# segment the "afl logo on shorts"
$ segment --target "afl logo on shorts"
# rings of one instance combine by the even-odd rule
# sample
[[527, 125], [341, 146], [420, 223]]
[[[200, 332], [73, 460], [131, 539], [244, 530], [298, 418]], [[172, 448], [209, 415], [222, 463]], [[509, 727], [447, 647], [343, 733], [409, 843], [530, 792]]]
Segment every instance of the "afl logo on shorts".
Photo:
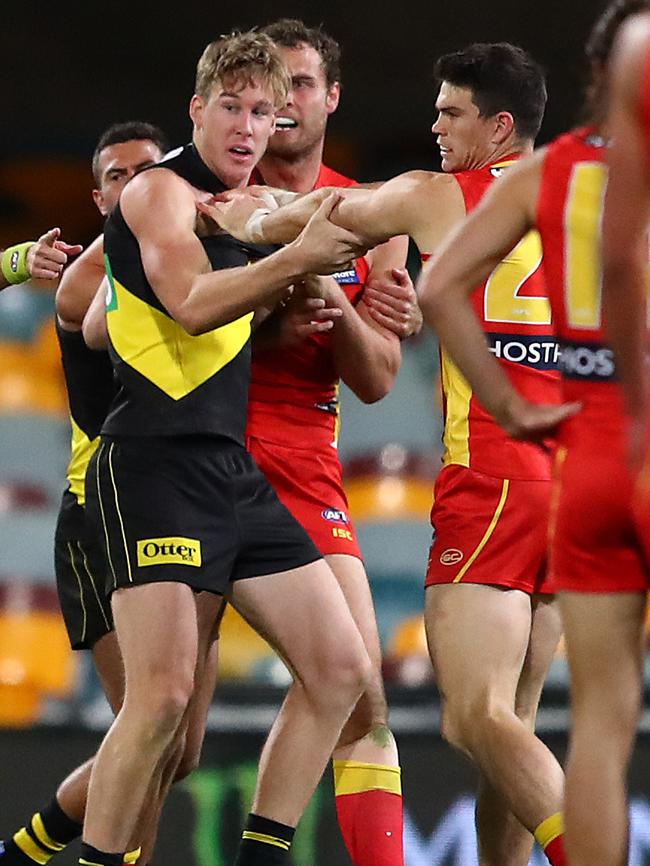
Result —
[[346, 525], [349, 523], [349, 519], [343, 511], [331, 508], [327, 508], [322, 511], [321, 516], [327, 521], [335, 523], [340, 523]]
[[453, 548], [449, 548], [442, 553], [439, 560], [442, 565], [449, 566], [459, 563], [463, 559], [464, 555], [460, 550]]

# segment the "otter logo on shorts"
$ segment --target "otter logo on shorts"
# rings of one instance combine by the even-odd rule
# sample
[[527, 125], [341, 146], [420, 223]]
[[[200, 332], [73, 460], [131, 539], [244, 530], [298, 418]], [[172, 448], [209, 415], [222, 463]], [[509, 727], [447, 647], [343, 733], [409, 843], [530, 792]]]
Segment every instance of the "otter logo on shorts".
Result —
[[181, 537], [165, 537], [140, 540], [137, 541], [137, 562], [139, 566], [175, 564], [198, 567], [202, 565], [201, 552], [201, 544], [200, 540]]
[[460, 550], [453, 548], [449, 548], [442, 553], [439, 560], [442, 565], [449, 566], [459, 563], [463, 559], [464, 555]]

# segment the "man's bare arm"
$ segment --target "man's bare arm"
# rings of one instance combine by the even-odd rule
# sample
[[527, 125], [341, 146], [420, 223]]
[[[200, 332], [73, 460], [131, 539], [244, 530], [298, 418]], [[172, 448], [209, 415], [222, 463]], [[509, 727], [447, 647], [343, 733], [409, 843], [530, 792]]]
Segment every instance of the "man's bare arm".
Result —
[[418, 284], [418, 294], [425, 321], [438, 335], [441, 343], [470, 384], [478, 399], [510, 435], [525, 438], [543, 435], [576, 410], [576, 406], [534, 406], [521, 397], [502, 368], [489, 350], [483, 329], [473, 309], [470, 298], [476, 286], [481, 284], [534, 225], [543, 154], [538, 154], [519, 165], [494, 184], [479, 206], [459, 227], [424, 269]]
[[66, 270], [58, 287], [55, 298], [57, 316], [62, 327], [68, 330], [79, 330], [90, 305], [105, 274], [103, 254], [103, 235], [100, 235]]
[[641, 421], [646, 411], [647, 385], [645, 370], [645, 354], [647, 347], [646, 281], [648, 254], [647, 232], [650, 213], [650, 177], [643, 131], [640, 126], [639, 98], [640, 80], [650, 39], [650, 19], [632, 18], [622, 32], [615, 49], [610, 82], [611, 106], [608, 127], [612, 140], [609, 156], [610, 169], [603, 220], [603, 308], [609, 339], [613, 347], [630, 414]]
[[[368, 238], [374, 245], [382, 243], [398, 235], [410, 235], [422, 251], [431, 252], [465, 214], [464, 200], [456, 180], [448, 175], [416, 171], [401, 175], [372, 190], [353, 188], [340, 189], [341, 201], [332, 213], [332, 220], [340, 226]], [[233, 235], [244, 241], [271, 243], [288, 243], [294, 239], [329, 192], [326, 188], [308, 194], [285, 206], [271, 212], [259, 206], [259, 199], [240, 197], [224, 204], [201, 205], [199, 209]]]
[[211, 271], [206, 254], [194, 230], [196, 208], [194, 194], [181, 179], [169, 172], [157, 170], [138, 175], [126, 188], [122, 196], [122, 213], [138, 240], [145, 272], [152, 287], [171, 316], [191, 334], [197, 335], [226, 324], [264, 305], [274, 304], [290, 286], [312, 272], [330, 273], [336, 271], [348, 260], [364, 253], [369, 246], [362, 239], [332, 224], [328, 217], [339, 199], [331, 195], [315, 213], [304, 230], [294, 242], [265, 259], [250, 266]]
[[93, 297], [84, 316], [82, 323], [82, 331], [85, 343], [91, 350], [107, 350], [109, 341], [106, 320], [106, 299], [109, 288], [108, 280], [105, 275]]
[[352, 305], [341, 288], [332, 279], [327, 294], [328, 306], [338, 306], [342, 313], [341, 317], [335, 320], [332, 332], [332, 350], [337, 371], [340, 377], [359, 399], [366, 403], [372, 403], [384, 397], [393, 386], [401, 365], [401, 352], [399, 338], [395, 333], [374, 321], [365, 305], [361, 304], [356, 308]]

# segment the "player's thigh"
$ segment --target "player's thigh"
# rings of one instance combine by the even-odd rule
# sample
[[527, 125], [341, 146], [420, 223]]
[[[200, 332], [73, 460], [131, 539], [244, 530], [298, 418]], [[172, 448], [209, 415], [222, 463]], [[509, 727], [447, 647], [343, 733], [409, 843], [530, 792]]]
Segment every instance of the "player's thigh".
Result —
[[643, 640], [646, 598], [644, 592], [596, 593], [561, 592], [560, 600], [571, 679], [573, 713], [575, 717], [584, 717], [607, 728], [613, 737], [624, 719], [630, 723], [635, 719], [638, 710], [643, 669]]
[[460, 706], [497, 698], [514, 707], [516, 691], [528, 647], [531, 623], [531, 599], [524, 591], [475, 584], [430, 585], [426, 591], [425, 622], [430, 653], [438, 686], [446, 700]]
[[534, 729], [535, 718], [544, 683], [557, 648], [562, 632], [562, 626], [558, 600], [552, 595], [537, 595], [532, 598], [532, 615], [528, 648], [518, 684], [515, 709], [518, 716]]
[[232, 585], [231, 602], [238, 611], [277, 651], [300, 680], [318, 678], [329, 680], [339, 668], [343, 671], [364, 667], [363, 675], [367, 677], [367, 654], [360, 634], [341, 589], [332, 571], [322, 558], [308, 564], [287, 571], [234, 581]]
[[358, 557], [341, 554], [332, 554], [325, 557], [335, 576], [362, 637], [365, 645], [374, 667], [381, 668], [381, 649], [375, 609], [368, 579], [363, 562]]
[[198, 633], [196, 607], [193, 590], [183, 583], [162, 582], [137, 585], [116, 590], [112, 597], [112, 607], [116, 630], [123, 659], [127, 686], [127, 698], [135, 699], [135, 694], [146, 703], [147, 697], [157, 687], [170, 688], [170, 684], [176, 684], [179, 694], [190, 695], [193, 689], [194, 677], [198, 653]]
[[118, 714], [124, 699], [125, 675], [121, 652], [115, 631], [111, 631], [95, 642], [92, 648], [93, 661], [104, 692], [114, 714]]

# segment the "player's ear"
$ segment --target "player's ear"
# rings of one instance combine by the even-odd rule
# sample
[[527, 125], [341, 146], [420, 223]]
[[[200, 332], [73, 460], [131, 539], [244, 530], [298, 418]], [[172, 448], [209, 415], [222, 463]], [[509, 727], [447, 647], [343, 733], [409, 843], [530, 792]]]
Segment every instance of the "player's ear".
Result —
[[189, 106], [189, 115], [195, 127], [199, 130], [202, 126], [203, 113], [204, 107], [204, 103], [202, 98], [195, 93], [191, 98]]
[[98, 189], [93, 189], [92, 194], [93, 200], [96, 206], [102, 215], [103, 216], [107, 216], [108, 210], [104, 202], [104, 198], [102, 192]]
[[328, 89], [326, 99], [326, 105], [327, 113], [330, 114], [336, 110], [338, 106], [340, 98], [340, 83], [336, 80]]
[[504, 111], [496, 113], [495, 117], [495, 130], [493, 140], [496, 144], [502, 144], [513, 134], [515, 126], [514, 116], [509, 112]]

